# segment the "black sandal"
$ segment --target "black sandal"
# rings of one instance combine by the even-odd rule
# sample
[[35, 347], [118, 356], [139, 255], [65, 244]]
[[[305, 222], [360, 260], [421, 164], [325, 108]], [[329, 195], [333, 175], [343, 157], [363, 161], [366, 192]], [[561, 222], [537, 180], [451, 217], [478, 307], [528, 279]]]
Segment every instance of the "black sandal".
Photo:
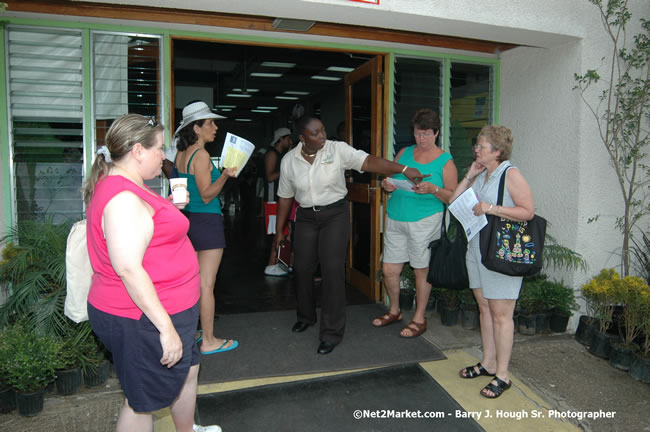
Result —
[[[492, 377], [496, 374], [490, 374], [483, 366], [480, 362], [473, 366], [469, 366], [459, 371], [459, 376], [464, 379], [471, 379], [476, 378], [480, 376], [488, 376]], [[465, 371], [465, 375], [462, 374], [463, 371]], [[475, 368], [479, 371], [477, 373]]]
[[[510, 388], [512, 384], [511, 380], [507, 383], [498, 377], [495, 376], [494, 380], [492, 380], [496, 382], [496, 386], [491, 382], [482, 389], [480, 393], [484, 397], [492, 399], [498, 398], [502, 393]], [[493, 393], [491, 397], [483, 392], [487, 390]]]

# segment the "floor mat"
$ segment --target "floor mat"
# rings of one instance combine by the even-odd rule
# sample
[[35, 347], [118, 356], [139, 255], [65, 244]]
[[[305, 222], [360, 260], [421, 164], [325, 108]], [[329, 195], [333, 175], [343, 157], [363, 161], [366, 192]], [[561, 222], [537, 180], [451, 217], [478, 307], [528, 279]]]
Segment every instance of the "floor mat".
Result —
[[411, 364], [333, 376], [198, 396], [197, 403], [197, 421], [201, 424], [218, 424], [226, 431], [338, 431], [418, 431], [432, 430], [449, 431], [484, 431], [478, 423], [464, 415], [465, 411], [436, 381], [416, 364]]
[[325, 355], [317, 354], [318, 340], [318, 323], [302, 333], [295, 333], [290, 330], [296, 319], [294, 311], [278, 311], [247, 314], [222, 315], [216, 323], [215, 332], [217, 336], [238, 339], [239, 347], [230, 351], [201, 357], [200, 384], [276, 376], [280, 376], [394, 365], [444, 359], [442, 352], [422, 337], [407, 339], [399, 337], [399, 332], [406, 323], [399, 323], [378, 329], [371, 325], [371, 320], [385, 311], [379, 304], [351, 306], [347, 307], [347, 321], [345, 337], [332, 353]]

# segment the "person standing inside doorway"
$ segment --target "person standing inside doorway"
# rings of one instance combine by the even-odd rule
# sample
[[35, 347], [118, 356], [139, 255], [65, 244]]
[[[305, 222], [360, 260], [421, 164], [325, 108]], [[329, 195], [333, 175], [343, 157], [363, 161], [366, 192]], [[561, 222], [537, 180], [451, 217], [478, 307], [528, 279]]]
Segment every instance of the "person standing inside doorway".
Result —
[[[265, 218], [267, 230], [266, 233], [270, 235], [275, 234], [275, 222], [274, 218], [277, 213], [278, 191], [278, 187], [280, 175], [280, 166], [283, 154], [292, 146], [291, 132], [287, 127], [282, 127], [275, 130], [272, 142], [270, 144], [270, 149], [266, 152], [264, 160], [265, 170], [264, 196], [265, 198]], [[274, 276], [286, 276], [289, 272], [278, 264], [277, 248], [271, 247], [268, 263], [264, 271], [265, 275]]]
[[298, 120], [296, 129], [301, 142], [282, 159], [278, 196], [278, 211], [274, 247], [278, 247], [285, 237], [284, 230], [294, 197], [299, 203], [297, 213], [294, 252], [294, 268], [297, 302], [297, 321], [291, 330], [295, 332], [302, 332], [317, 322], [316, 301], [312, 277], [319, 262], [322, 270], [322, 295], [318, 354], [329, 354], [343, 338], [346, 320], [345, 266], [350, 229], [350, 211], [345, 178], [345, 170], [351, 169], [388, 175], [402, 173], [416, 185], [425, 177], [418, 169], [370, 155], [343, 142], [328, 140], [323, 123], [317, 117], [307, 116]]

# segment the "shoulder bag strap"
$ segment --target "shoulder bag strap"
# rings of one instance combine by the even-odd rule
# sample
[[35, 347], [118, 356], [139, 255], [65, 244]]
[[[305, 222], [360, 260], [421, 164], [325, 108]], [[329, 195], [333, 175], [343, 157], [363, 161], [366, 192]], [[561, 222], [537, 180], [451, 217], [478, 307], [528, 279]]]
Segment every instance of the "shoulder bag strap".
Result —
[[500, 178], [498, 193], [497, 201], [496, 205], [498, 206], [502, 206], [503, 204], [504, 187], [505, 187], [506, 174], [507, 172], [511, 167], [510, 166], [505, 169]]

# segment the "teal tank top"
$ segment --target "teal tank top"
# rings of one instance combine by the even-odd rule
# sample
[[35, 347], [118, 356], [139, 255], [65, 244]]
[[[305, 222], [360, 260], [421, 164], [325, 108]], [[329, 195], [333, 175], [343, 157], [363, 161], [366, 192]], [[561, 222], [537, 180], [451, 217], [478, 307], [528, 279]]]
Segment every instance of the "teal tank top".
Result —
[[[198, 149], [191, 155], [187, 165], [187, 173], [179, 173], [180, 178], [187, 178], [187, 186], [190, 197], [190, 202], [184, 207], [183, 211], [195, 213], [207, 213], [222, 214], [221, 202], [217, 196], [207, 204], [202, 200], [196, 183], [195, 176], [190, 173], [190, 165]], [[221, 172], [213, 166], [211, 173], [211, 183], [213, 183], [221, 176]]]
[[[414, 192], [409, 192], [401, 190], [396, 190], [390, 194], [387, 204], [387, 213], [390, 218], [397, 221], [408, 222], [414, 222], [433, 215], [444, 210], [444, 204], [432, 194], [418, 194]], [[398, 163], [418, 169], [422, 174], [431, 174], [422, 181], [433, 183], [442, 189], [444, 187], [443, 176], [443, 169], [445, 164], [452, 158], [450, 154], [445, 152], [434, 160], [427, 164], [421, 164], [415, 161], [413, 154], [414, 145], [405, 149]], [[406, 176], [402, 174], [393, 175], [394, 179], [407, 180]]]

